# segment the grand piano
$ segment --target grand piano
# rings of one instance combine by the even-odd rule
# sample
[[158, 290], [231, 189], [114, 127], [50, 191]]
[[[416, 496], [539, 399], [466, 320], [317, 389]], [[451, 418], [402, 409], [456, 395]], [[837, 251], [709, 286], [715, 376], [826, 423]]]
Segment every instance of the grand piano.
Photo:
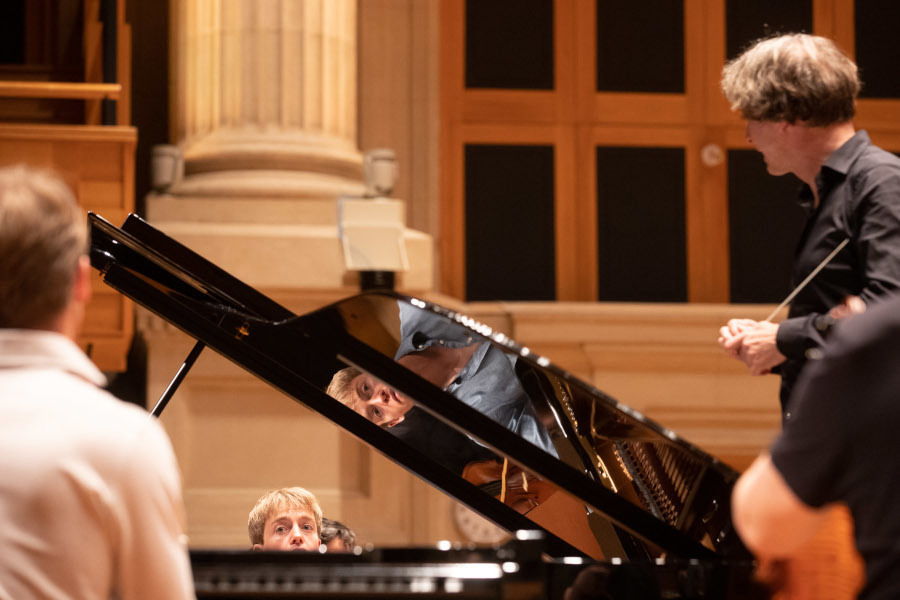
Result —
[[[730, 517], [730, 493], [738, 473], [678, 435], [479, 322], [426, 301], [386, 291], [363, 293], [305, 315], [296, 315], [132, 214], [120, 228], [90, 213], [91, 260], [104, 282], [196, 339], [197, 344], [154, 412], [162, 410], [202, 348], [213, 350], [338, 425], [379, 452], [511, 534], [511, 541], [499, 547], [389, 548], [342, 556], [209, 551], [191, 551], [198, 597], [379, 597], [560, 598], [580, 573], [582, 586], [604, 587], [609, 598], [761, 598], [768, 593], [753, 581], [753, 560], [734, 531]], [[350, 399], [370, 393], [373, 385], [383, 397], [355, 409], [325, 392], [339, 371], [348, 375]], [[436, 385], [432, 372], [445, 357], [460, 359], [449, 384]], [[384, 427], [375, 406], [401, 408], [403, 420]]]

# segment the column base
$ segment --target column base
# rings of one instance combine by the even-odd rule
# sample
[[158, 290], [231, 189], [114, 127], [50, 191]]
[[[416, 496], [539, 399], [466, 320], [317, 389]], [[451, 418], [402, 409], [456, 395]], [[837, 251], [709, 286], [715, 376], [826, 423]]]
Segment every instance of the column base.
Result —
[[[358, 272], [345, 270], [343, 253], [338, 235], [336, 199], [249, 198], [236, 196], [231, 198], [189, 197], [151, 194], [147, 199], [147, 220], [157, 228], [249, 285], [263, 289], [320, 292], [324, 290], [337, 290], [350, 295], [359, 291]], [[429, 234], [405, 228], [403, 236], [409, 258], [409, 271], [396, 273], [396, 289], [405, 292], [423, 293], [433, 290], [433, 240]]]

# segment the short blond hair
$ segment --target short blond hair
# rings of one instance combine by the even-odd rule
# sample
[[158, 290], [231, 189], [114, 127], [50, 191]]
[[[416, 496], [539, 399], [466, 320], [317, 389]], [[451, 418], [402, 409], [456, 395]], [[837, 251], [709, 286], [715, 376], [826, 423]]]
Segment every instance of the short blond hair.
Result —
[[340, 370], [335, 373], [325, 392], [353, 410], [357, 410], [359, 405], [359, 399], [357, 395], [352, 393], [351, 384], [356, 377], [363, 373], [360, 369], [351, 366]]
[[855, 102], [861, 87], [856, 64], [849, 58], [830, 39], [806, 34], [788, 34], [760, 40], [723, 68], [721, 87], [732, 108], [748, 120], [796, 123], [800, 121], [812, 126], [825, 126], [851, 121], [855, 114]]
[[78, 261], [87, 251], [87, 227], [82, 212], [67, 185], [56, 174], [22, 165], [0, 168], [0, 328], [43, 328], [62, 312], [69, 302]]
[[288, 487], [270, 491], [259, 498], [249, 514], [248, 523], [248, 529], [251, 545], [264, 544], [264, 530], [267, 519], [277, 512], [287, 509], [300, 509], [310, 511], [315, 518], [317, 535], [321, 538], [322, 526], [322, 511], [315, 496], [305, 488], [299, 487]]

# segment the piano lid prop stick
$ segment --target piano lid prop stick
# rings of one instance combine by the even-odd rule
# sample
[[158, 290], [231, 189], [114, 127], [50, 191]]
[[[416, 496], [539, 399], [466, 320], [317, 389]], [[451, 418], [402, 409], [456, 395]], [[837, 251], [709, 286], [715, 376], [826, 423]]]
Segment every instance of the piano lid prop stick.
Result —
[[850, 239], [848, 236], [809, 274], [765, 320], [766, 321], [771, 321], [786, 305], [790, 303], [799, 292], [836, 256], [836, 254], [848, 244]]
[[158, 417], [166, 406], [202, 351], [206, 346], [204, 342], [198, 340], [171, 382], [151, 412], [151, 416]]

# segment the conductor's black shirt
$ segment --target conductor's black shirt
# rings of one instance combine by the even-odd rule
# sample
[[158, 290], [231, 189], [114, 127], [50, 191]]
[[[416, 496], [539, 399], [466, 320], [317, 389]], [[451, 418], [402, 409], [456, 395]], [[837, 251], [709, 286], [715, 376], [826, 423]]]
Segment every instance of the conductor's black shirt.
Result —
[[810, 214], [797, 247], [792, 277], [792, 287], [798, 285], [847, 237], [849, 242], [811, 281], [792, 301], [787, 319], [779, 325], [776, 341], [777, 349], [788, 358], [779, 368], [782, 379], [780, 397], [783, 411], [787, 414], [792, 390], [811, 350], [821, 348], [827, 333], [827, 319], [822, 318], [848, 295], [859, 295], [867, 304], [900, 288], [900, 158], [873, 145], [865, 131], [858, 131], [854, 136], [828, 157], [815, 180], [820, 201], [814, 208], [811, 189], [804, 185], [800, 201]]

